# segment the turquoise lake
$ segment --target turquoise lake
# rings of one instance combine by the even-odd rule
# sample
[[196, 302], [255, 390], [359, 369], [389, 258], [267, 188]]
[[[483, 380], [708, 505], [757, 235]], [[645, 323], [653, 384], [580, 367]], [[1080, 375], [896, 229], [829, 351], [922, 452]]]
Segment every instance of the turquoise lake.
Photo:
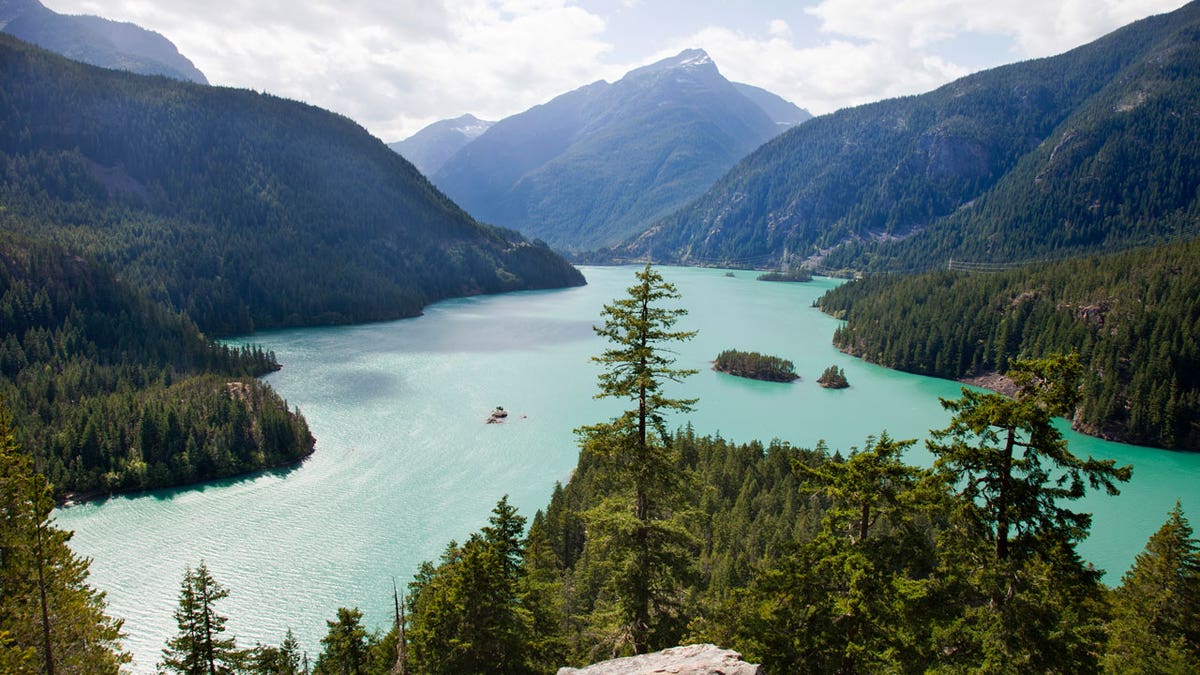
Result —
[[[595, 400], [597, 368], [589, 361], [605, 347], [592, 331], [604, 304], [625, 294], [636, 268], [584, 268], [588, 287], [462, 299], [431, 305], [420, 318], [377, 324], [258, 333], [247, 339], [275, 351], [284, 368], [265, 379], [305, 415], [318, 441], [315, 455], [295, 468], [185, 489], [126, 496], [58, 510], [58, 525], [75, 531], [74, 550], [92, 558], [92, 584], [107, 593], [111, 613], [123, 618], [137, 672], [151, 672], [175, 626], [173, 614], [184, 569], [203, 560], [231, 595], [219, 605], [240, 645], [277, 644], [290, 626], [314, 660], [329, 620], [340, 606], [358, 606], [372, 628], [389, 622], [393, 581], [405, 585], [420, 562], [436, 558], [451, 539], [461, 540], [484, 523], [492, 507], [505, 493], [526, 517], [545, 505], [555, 482], [567, 480], [576, 460], [574, 428], [615, 415], [619, 404]], [[895, 438], [920, 438], [949, 421], [937, 398], [959, 396], [958, 383], [889, 371], [843, 355], [829, 343], [838, 322], [811, 307], [814, 300], [837, 281], [819, 279], [807, 284], [756, 282], [754, 273], [688, 268], [662, 268], [663, 275], [677, 285], [688, 313], [678, 328], [699, 330], [697, 338], [679, 347], [677, 365], [700, 371], [670, 393], [700, 399], [696, 410], [676, 423], [690, 421], [699, 432], [739, 440], [780, 438], [809, 448], [820, 439], [843, 451], [886, 429]], [[1134, 477], [1117, 498], [1090, 494], [1081, 507], [1095, 514], [1092, 536], [1080, 547], [1083, 557], [1108, 572], [1106, 581], [1115, 584], [1178, 498], [1194, 521], [1199, 516], [1200, 456], [1110, 443], [1070, 433], [1074, 453], [1109, 458], [1134, 466]], [[709, 362], [726, 347], [764, 352], [792, 360], [802, 379], [790, 385], [749, 381], [713, 372]], [[852, 388], [824, 391], [814, 380], [831, 363], [843, 367]], [[496, 405], [511, 412], [506, 424], [483, 423]], [[909, 461], [928, 465], [929, 454], [918, 444]]]

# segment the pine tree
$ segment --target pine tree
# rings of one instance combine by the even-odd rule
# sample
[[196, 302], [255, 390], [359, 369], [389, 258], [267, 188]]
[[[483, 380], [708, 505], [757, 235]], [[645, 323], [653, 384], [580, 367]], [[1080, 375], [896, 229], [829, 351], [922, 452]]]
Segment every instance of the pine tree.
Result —
[[214, 579], [203, 561], [195, 569], [187, 568], [181, 585], [179, 605], [174, 613], [180, 633], [168, 640], [160, 667], [183, 675], [215, 675], [233, 672], [239, 656], [234, 637], [222, 637], [227, 619], [216, 611], [215, 604], [229, 595], [229, 591]]
[[300, 667], [302, 654], [299, 643], [292, 630], [288, 627], [284, 639], [281, 643], [279, 649], [280, 656], [278, 674], [281, 675], [297, 675], [301, 672]]
[[869, 437], [862, 451], [853, 450], [847, 460], [840, 462], [822, 462], [813, 468], [799, 461], [794, 464], [805, 480], [804, 491], [820, 493], [831, 501], [825, 513], [824, 530], [831, 536], [848, 539], [852, 544], [865, 544], [869, 536], [883, 525], [898, 528], [912, 520], [917, 510], [914, 497], [919, 481], [926, 473], [901, 461], [902, 454], [917, 441], [913, 440], [895, 441], [885, 430], [878, 438]]
[[1098, 572], [1083, 563], [1074, 548], [1090, 529], [1091, 514], [1073, 512], [1061, 503], [1082, 498], [1088, 485], [1117, 495], [1116, 483], [1130, 479], [1131, 467], [1116, 467], [1112, 460], [1080, 459], [1069, 451], [1066, 441], [1052, 423], [1055, 416], [1071, 415], [1077, 399], [1080, 370], [1077, 358], [1056, 356], [1041, 360], [1012, 362], [1009, 373], [1018, 388], [1014, 398], [964, 389], [962, 398], [942, 404], [955, 414], [949, 427], [934, 433], [928, 448], [936, 455], [935, 467], [948, 488], [958, 494], [948, 525], [941, 535], [939, 573], [943, 607], [958, 608], [936, 633], [944, 667], [990, 670], [1045, 671], [1094, 671], [1102, 636], [1103, 607]]
[[635, 653], [645, 653], [657, 642], [674, 638], [670, 624], [677, 619], [678, 592], [694, 558], [688, 551], [692, 538], [674, 517], [679, 514], [671, 508], [681, 500], [683, 489], [675, 452], [666, 429], [666, 413], [690, 411], [696, 399], [671, 399], [662, 391], [666, 381], [678, 382], [696, 370], [675, 368], [670, 344], [691, 339], [696, 332], [672, 330], [686, 309], [661, 307], [661, 302], [679, 298], [676, 288], [648, 265], [636, 275], [637, 283], [628, 289], [628, 295], [603, 308], [604, 325], [593, 329], [613, 345], [592, 359], [603, 366], [596, 397], [625, 399], [634, 405], [614, 420], [577, 429], [583, 438], [583, 450], [600, 458], [618, 492], [587, 514], [590, 547], [594, 558], [606, 560], [611, 618], [616, 621], [614, 652], [626, 641]]
[[982, 393], [964, 388], [960, 400], [942, 400], [943, 407], [955, 414], [949, 427], [934, 433], [928, 449], [936, 456], [935, 466], [958, 491], [964, 508], [971, 509], [980, 535], [991, 539], [997, 563], [1025, 554], [1048, 534], [1055, 534], [1072, 543], [1087, 535], [1091, 520], [1089, 514], [1076, 513], [1059, 505], [1061, 501], [1083, 498], [1087, 485], [1116, 496], [1119, 492], [1115, 484], [1130, 479], [1131, 467], [1116, 467], [1113, 460], [1080, 459], [1069, 451], [1065, 439], [1053, 424], [1054, 417], [1072, 414], [1078, 399], [1081, 370], [1077, 356], [1058, 356], [1039, 360], [1015, 362], [1008, 373], [1018, 388], [1013, 399], [997, 393]]
[[914, 670], [923, 657], [924, 629], [915, 614], [928, 587], [926, 580], [934, 556], [927, 533], [927, 504], [934, 501], [928, 493], [927, 472], [903, 463], [899, 457], [916, 441], [894, 441], [885, 432], [844, 461], [823, 461], [814, 466], [794, 460], [794, 468], [804, 481], [802, 491], [828, 501], [820, 532], [756, 576], [748, 590], [734, 595], [736, 645], [773, 672], [878, 672]]
[[301, 653], [298, 642], [294, 635], [293, 631], [289, 628], [279, 646], [258, 645], [249, 655], [249, 672], [259, 675], [299, 675], [301, 671]]
[[8, 412], [0, 405], [0, 664], [11, 672], [70, 673], [116, 673], [130, 657], [120, 651], [121, 622], [105, 615], [104, 595], [87, 586], [89, 561], [74, 554], [67, 545], [72, 534], [55, 527], [51, 518], [53, 503], [49, 482], [33, 470], [31, 459], [17, 449]]
[[532, 664], [544, 662], [542, 640], [535, 632], [535, 617], [540, 617], [542, 597], [528, 592], [524, 584], [524, 542], [521, 538], [525, 521], [508, 502], [506, 495], [495, 507], [487, 525], [461, 546], [451, 543], [436, 569], [427, 564], [410, 587], [411, 591], [410, 665], [415, 673], [530, 673], [539, 669]]
[[1200, 546], [1178, 502], [1163, 526], [1151, 536], [1144, 551], [1138, 555], [1132, 568], [1123, 576], [1121, 585], [1112, 595], [1113, 617], [1109, 627], [1110, 635], [1104, 660], [1105, 671], [1116, 673], [1200, 673]]
[[361, 624], [362, 614], [359, 609], [338, 608], [336, 620], [327, 621], [328, 632], [321, 640], [323, 650], [314, 669], [315, 675], [365, 675], [368, 671], [369, 658], [371, 646], [368, 633]]

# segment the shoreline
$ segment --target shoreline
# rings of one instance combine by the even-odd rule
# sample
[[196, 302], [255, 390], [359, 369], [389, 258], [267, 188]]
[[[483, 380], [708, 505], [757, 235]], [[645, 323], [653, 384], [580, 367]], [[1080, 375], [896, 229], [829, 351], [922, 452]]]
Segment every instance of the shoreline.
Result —
[[989, 371], [975, 376], [960, 378], [953, 380], [960, 383], [977, 387], [1005, 395], [1011, 398], [1015, 395], [1017, 388], [1011, 378], [993, 371]]
[[120, 496], [141, 495], [164, 490], [183, 490], [210, 483], [221, 481], [230, 481], [247, 480], [267, 472], [284, 470], [289, 471], [295, 469], [314, 454], [316, 443], [314, 442], [302, 456], [287, 462], [266, 466], [245, 472], [207, 478], [189, 482], [161, 486], [107, 490], [100, 488], [81, 491], [66, 491], [59, 497], [55, 497], [55, 509], [69, 508]]

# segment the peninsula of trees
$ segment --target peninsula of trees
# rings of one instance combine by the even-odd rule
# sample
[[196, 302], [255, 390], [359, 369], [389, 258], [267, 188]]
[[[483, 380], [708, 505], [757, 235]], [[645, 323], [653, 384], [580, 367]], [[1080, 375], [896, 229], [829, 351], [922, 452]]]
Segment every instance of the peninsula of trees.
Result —
[[758, 352], [746, 352], [735, 350], [725, 350], [719, 354], [714, 362], [714, 370], [736, 376], [766, 381], [779, 382], [790, 382], [800, 377], [794, 371], [794, 366], [792, 362], [775, 356], [765, 355]]
[[827, 293], [817, 303], [822, 310], [846, 320], [834, 333], [834, 344], [849, 354], [898, 370], [955, 379], [993, 372], [1005, 374], [1015, 359], [1041, 357], [1054, 352], [1078, 352], [1083, 366], [1080, 408], [1068, 416], [1079, 431], [1113, 440], [1169, 448], [1200, 450], [1200, 348], [1195, 337], [1200, 317], [1200, 241], [1191, 241], [1115, 254], [1064, 260], [990, 272], [937, 271], [919, 275], [878, 275], [847, 283]]
[[303, 417], [256, 377], [279, 368], [274, 355], [255, 348], [233, 348], [210, 341], [186, 318], [152, 301], [114, 276], [111, 270], [49, 244], [25, 241], [0, 233], [0, 400], [13, 412], [17, 444], [35, 459], [60, 498], [70, 493], [99, 494], [190, 483], [293, 463], [313, 452], [314, 442]]

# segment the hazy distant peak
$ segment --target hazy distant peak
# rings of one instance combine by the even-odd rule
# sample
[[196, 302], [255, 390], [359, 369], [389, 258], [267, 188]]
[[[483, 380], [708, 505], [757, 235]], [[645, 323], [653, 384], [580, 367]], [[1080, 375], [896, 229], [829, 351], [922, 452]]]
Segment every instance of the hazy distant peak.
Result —
[[455, 118], [442, 120], [429, 125], [411, 136], [401, 141], [389, 144], [392, 149], [401, 154], [412, 163], [424, 174], [428, 176], [435, 172], [452, 156], [459, 150], [486, 132], [495, 122], [482, 120], [471, 114], [465, 114]]
[[734, 82], [733, 86], [744, 96], [760, 107], [776, 124], [782, 127], [791, 127], [806, 121], [813, 117], [809, 111], [798, 106], [774, 93], [752, 85]]
[[88, 15], [62, 15], [46, 7], [37, 0], [0, 0], [0, 31], [72, 59], [99, 66], [143, 74], [160, 75], [207, 84], [206, 77], [164, 36], [131, 23], [115, 21], [101, 17]]
[[460, 133], [468, 139], [472, 140], [483, 134], [486, 130], [492, 126], [495, 122], [482, 120], [471, 114], [465, 114], [461, 116], [448, 121], [450, 122], [449, 128]]

